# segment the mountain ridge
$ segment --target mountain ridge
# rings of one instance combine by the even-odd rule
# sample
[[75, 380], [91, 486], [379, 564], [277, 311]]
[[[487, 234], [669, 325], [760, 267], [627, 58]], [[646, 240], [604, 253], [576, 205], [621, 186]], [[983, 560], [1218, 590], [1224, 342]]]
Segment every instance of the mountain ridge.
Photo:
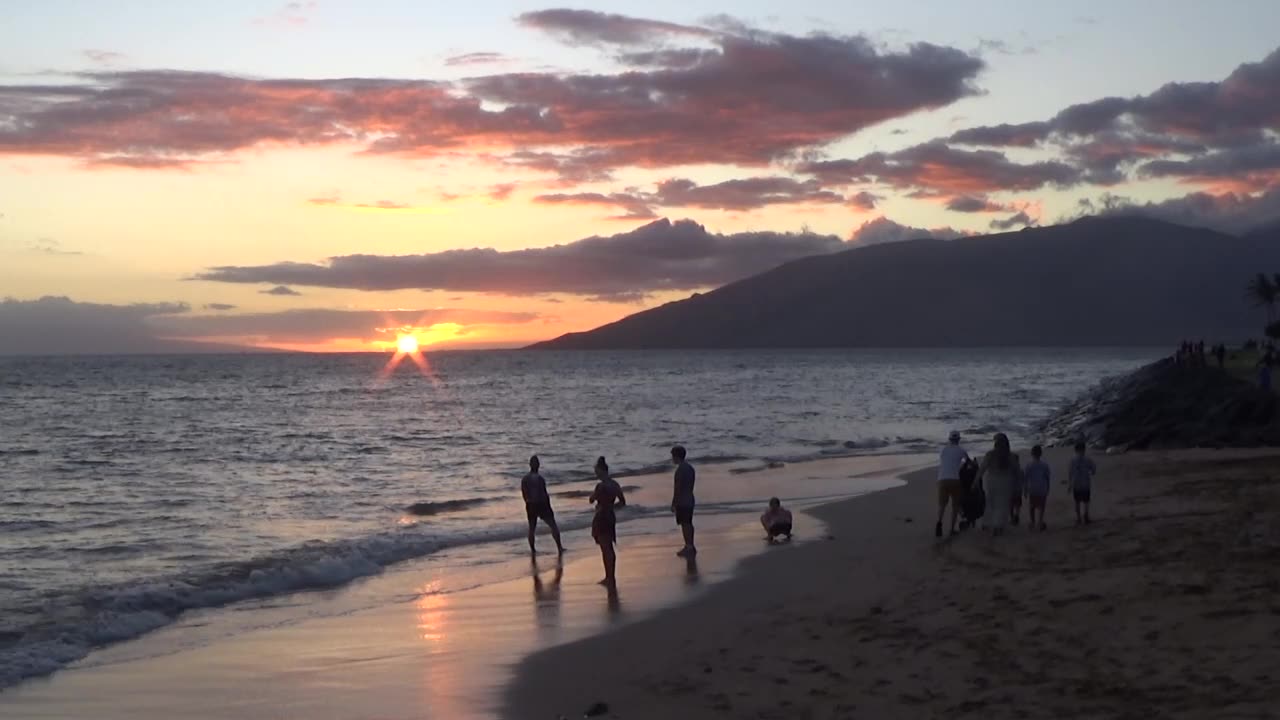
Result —
[[530, 345], [529, 349], [633, 349], [1005, 346], [1102, 346], [1166, 344], [1201, 335], [1212, 341], [1241, 339], [1261, 331], [1261, 316], [1244, 298], [1244, 285], [1253, 274], [1280, 268], [1280, 244], [1267, 232], [1242, 237], [1135, 216], [1081, 218], [1066, 224], [950, 240], [921, 239], [851, 248], [827, 255], [805, 257], [705, 293], [645, 310], [597, 328]]

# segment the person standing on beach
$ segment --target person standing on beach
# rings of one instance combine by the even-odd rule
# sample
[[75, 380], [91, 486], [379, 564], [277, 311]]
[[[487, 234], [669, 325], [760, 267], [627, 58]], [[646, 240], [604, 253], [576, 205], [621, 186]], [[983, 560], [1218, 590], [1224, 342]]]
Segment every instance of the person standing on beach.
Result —
[[686, 460], [687, 452], [683, 446], [677, 445], [671, 449], [671, 458], [676, 467], [674, 475], [674, 488], [671, 509], [682, 532], [684, 543], [683, 548], [677, 552], [677, 556], [684, 557], [696, 554], [695, 537], [693, 518], [695, 504], [694, 489], [696, 475], [693, 466]]
[[589, 503], [596, 506], [592, 524], [592, 537], [600, 548], [606, 577], [598, 583], [612, 588], [616, 583], [616, 518], [615, 509], [625, 507], [626, 501], [621, 487], [609, 474], [609, 469], [605, 458], [602, 456], [597, 459], [594, 469], [598, 482], [589, 499]]
[[1090, 523], [1089, 506], [1091, 501], [1092, 479], [1097, 472], [1096, 465], [1086, 454], [1086, 444], [1078, 441], [1075, 446], [1075, 454], [1070, 463], [1068, 473], [1068, 479], [1069, 487], [1073, 495], [1077, 525]]
[[1011, 496], [1014, 489], [1020, 485], [1021, 470], [1018, 456], [1011, 451], [1009, 438], [1003, 433], [998, 433], [994, 439], [994, 448], [985, 455], [981, 463], [976, 483], [984, 486], [987, 498], [987, 508], [984, 516], [987, 526], [995, 536], [1002, 535], [1010, 520]]
[[1029, 502], [1029, 528], [1043, 531], [1047, 529], [1045, 521], [1045, 510], [1051, 485], [1051, 471], [1049, 465], [1042, 460], [1043, 451], [1041, 445], [1036, 445], [1031, 449], [1032, 461], [1023, 471], [1025, 491]]
[[532, 554], [536, 554], [535, 533], [538, 520], [542, 519], [550, 528], [558, 553], [564, 553], [560, 532], [556, 522], [545, 480], [540, 474], [540, 460], [536, 454], [529, 459], [530, 472], [523, 477], [521, 484], [521, 491], [525, 505], [528, 524], [528, 543]]
[[969, 457], [967, 453], [960, 445], [961, 436], [958, 431], [952, 431], [949, 436], [947, 445], [941, 450], [939, 461], [937, 492], [938, 503], [937, 520], [935, 526], [935, 537], [941, 537], [943, 533], [942, 521], [949, 503], [951, 506], [951, 521], [949, 534], [954, 536], [961, 503], [963, 487], [961, 480], [961, 469]]

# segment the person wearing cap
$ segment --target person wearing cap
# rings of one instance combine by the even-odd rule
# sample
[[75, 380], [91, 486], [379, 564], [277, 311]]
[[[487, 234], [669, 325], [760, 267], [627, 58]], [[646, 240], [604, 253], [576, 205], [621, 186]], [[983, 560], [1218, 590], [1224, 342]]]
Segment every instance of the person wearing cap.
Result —
[[948, 504], [951, 504], [951, 514], [950, 533], [955, 535], [963, 488], [960, 477], [962, 467], [969, 458], [968, 454], [960, 445], [961, 437], [959, 431], [951, 431], [948, 444], [944, 446], [940, 453], [937, 484], [938, 510], [934, 536], [941, 537], [943, 533], [942, 521]]

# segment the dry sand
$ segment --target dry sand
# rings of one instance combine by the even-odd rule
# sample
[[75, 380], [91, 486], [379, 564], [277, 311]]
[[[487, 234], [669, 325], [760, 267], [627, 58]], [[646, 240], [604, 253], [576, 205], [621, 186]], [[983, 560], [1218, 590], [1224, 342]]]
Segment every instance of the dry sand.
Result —
[[974, 531], [941, 543], [932, 539], [934, 488], [930, 472], [915, 473], [906, 486], [813, 510], [831, 529], [833, 540], [798, 547], [784, 547], [745, 562], [739, 574], [690, 603], [602, 636], [547, 651], [525, 661], [507, 695], [507, 716], [515, 720], [578, 718], [594, 702], [605, 701], [611, 718], [746, 718], [777, 719], [978, 717], [987, 718], [1280, 718], [1280, 470], [1280, 452], [1273, 451], [1183, 451], [1099, 457], [1092, 525], [1074, 528], [1068, 493], [1057, 481], [1065, 472], [1066, 454], [1051, 454], [1055, 477], [1045, 534], [1018, 528], [998, 539]]

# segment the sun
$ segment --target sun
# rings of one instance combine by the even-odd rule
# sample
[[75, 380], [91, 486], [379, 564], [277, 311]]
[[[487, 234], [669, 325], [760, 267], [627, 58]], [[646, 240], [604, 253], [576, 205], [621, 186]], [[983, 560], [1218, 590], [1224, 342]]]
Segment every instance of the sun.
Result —
[[406, 354], [414, 354], [418, 352], [419, 348], [419, 341], [412, 335], [400, 335], [397, 339], [396, 345], [398, 352]]

